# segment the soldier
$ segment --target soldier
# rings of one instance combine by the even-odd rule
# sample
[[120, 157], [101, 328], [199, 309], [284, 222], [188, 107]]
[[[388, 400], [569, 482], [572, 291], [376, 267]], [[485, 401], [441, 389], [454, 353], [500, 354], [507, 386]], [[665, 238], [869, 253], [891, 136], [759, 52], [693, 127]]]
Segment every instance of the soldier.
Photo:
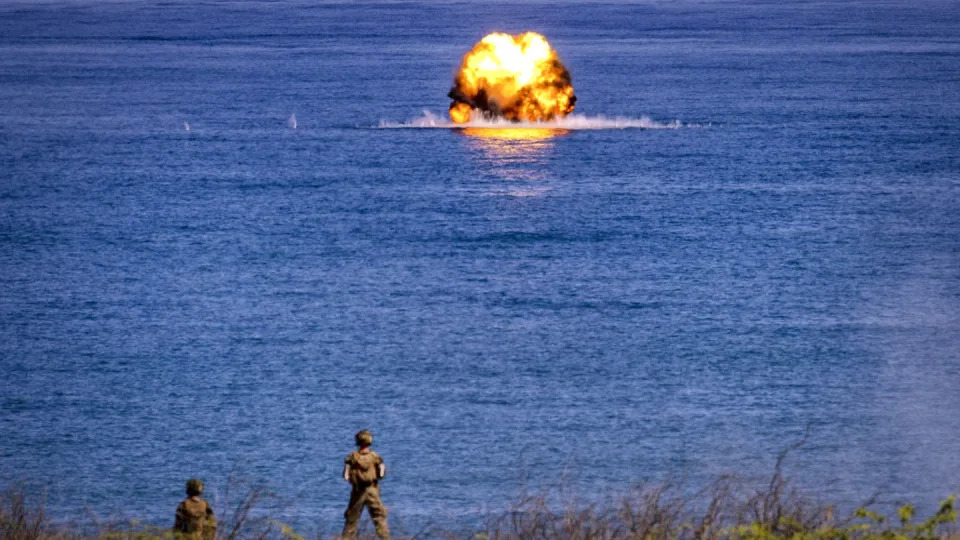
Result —
[[375, 526], [375, 531], [378, 537], [385, 540], [389, 538], [389, 529], [386, 521], [387, 511], [380, 500], [378, 481], [385, 476], [385, 465], [381, 457], [371, 449], [373, 437], [370, 431], [363, 430], [355, 434], [355, 440], [358, 450], [351, 453], [345, 458], [343, 477], [352, 486], [349, 504], [344, 514], [345, 522], [341, 537], [345, 539], [352, 539], [357, 537], [358, 523], [365, 505]]
[[177, 506], [175, 522], [173, 529], [177, 538], [195, 540], [214, 540], [216, 533], [216, 522], [213, 511], [209, 504], [200, 497], [204, 488], [203, 482], [198, 479], [189, 479], [186, 484], [186, 498]]

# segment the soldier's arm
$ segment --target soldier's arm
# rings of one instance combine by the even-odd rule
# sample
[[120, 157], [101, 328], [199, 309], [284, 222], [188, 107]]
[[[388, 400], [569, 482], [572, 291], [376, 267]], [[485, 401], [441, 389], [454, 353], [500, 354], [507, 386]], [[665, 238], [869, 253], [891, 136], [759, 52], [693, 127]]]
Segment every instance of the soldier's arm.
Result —
[[378, 466], [378, 478], [382, 479], [383, 478], [385, 477], [386, 468], [384, 463], [380, 462]]
[[212, 535], [208, 532], [204, 537], [215, 537], [215, 532], [218, 526], [218, 523], [215, 516], [214, 512], [212, 508], [208, 502], [206, 512], [206, 519], [205, 526], [208, 531], [213, 531]]
[[173, 528], [174, 531], [181, 531], [183, 527], [182, 511], [183, 503], [180, 503], [176, 510], [175, 518], [175, 522]]
[[349, 462], [344, 464], [343, 474], [343, 478], [344, 480], [349, 482], [350, 480], [349, 474], [350, 470], [350, 466]]
[[206, 506], [206, 518], [204, 521], [201, 531], [201, 536], [202, 540], [215, 540], [218, 524], [214, 514], [214, 512], [210, 504], [204, 501]]

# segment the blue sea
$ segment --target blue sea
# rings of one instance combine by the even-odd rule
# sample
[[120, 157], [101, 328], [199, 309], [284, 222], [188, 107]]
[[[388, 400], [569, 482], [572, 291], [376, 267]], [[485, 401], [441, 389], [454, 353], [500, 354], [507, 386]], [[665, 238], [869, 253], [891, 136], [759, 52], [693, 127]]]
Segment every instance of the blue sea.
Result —
[[[27, 484], [57, 521], [133, 517], [168, 526], [189, 477], [205, 479], [208, 498], [223, 512], [231, 476], [266, 485], [283, 499], [283, 517], [305, 531], [336, 532], [349, 489], [339, 476], [356, 430], [369, 427], [389, 469], [382, 491], [395, 529], [460, 523], [502, 510], [522, 492], [559, 487], [587, 498], [613, 496], [639, 484], [679, 478], [695, 489], [727, 472], [762, 483], [782, 450], [809, 435], [786, 459], [786, 470], [808, 494], [851, 508], [878, 493], [882, 501], [916, 503], [922, 513], [960, 487], [960, 3], [943, 0], [698, 0], [626, 2], [421, 2], [0, 0], [0, 485]], [[462, 56], [486, 33], [529, 31], [545, 35], [572, 74], [578, 108], [549, 131], [530, 136], [449, 126], [446, 95]]]

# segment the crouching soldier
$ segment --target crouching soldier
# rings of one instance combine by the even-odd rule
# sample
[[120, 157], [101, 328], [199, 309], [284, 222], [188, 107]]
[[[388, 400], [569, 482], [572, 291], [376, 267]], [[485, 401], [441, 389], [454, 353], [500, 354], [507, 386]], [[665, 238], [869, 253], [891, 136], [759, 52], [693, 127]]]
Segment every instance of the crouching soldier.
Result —
[[176, 510], [174, 529], [175, 537], [186, 540], [213, 540], [216, 535], [217, 524], [212, 509], [207, 502], [200, 497], [204, 487], [203, 482], [198, 479], [189, 479], [186, 484], [186, 498], [179, 504]]
[[362, 430], [355, 435], [355, 441], [358, 449], [346, 456], [342, 477], [351, 484], [350, 501], [344, 514], [345, 522], [341, 537], [345, 539], [357, 538], [358, 522], [365, 506], [374, 524], [376, 535], [382, 539], [389, 539], [389, 530], [386, 519], [387, 511], [380, 499], [378, 483], [385, 475], [385, 465], [381, 457], [371, 449], [373, 437], [370, 431]]

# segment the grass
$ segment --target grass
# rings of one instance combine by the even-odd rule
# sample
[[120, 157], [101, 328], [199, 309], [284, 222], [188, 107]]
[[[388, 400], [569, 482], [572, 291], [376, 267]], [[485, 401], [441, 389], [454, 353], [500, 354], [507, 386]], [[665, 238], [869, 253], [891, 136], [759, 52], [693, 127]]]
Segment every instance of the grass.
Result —
[[756, 491], [746, 490], [738, 479], [727, 476], [693, 496], [687, 496], [669, 483], [639, 489], [608, 503], [567, 504], [559, 509], [542, 494], [522, 499], [504, 514], [493, 517], [482, 530], [438, 535], [448, 538], [473, 538], [477, 540], [515, 540], [524, 539], [545, 540], [682, 539], [898, 539], [959, 538], [954, 497], [946, 498], [931, 517], [921, 521], [913, 521], [913, 506], [900, 507], [897, 520], [890, 520], [864, 507], [842, 519], [835, 518], [832, 506], [814, 504], [789, 487], [782, 478], [776, 478], [769, 487]]
[[[848, 516], [836, 517], [833, 506], [816, 502], [795, 488], [782, 471], [783, 460], [793, 447], [781, 453], [769, 481], [758, 489], [733, 476], [725, 476], [692, 494], [669, 482], [638, 488], [602, 503], [571, 500], [561, 492], [522, 496], [504, 512], [490, 517], [481, 527], [434, 526], [417, 534], [394, 537], [486, 540], [701, 540], [765, 540], [780, 539], [803, 540], [876, 540], [939, 539], [960, 540], [955, 496], [947, 497], [926, 519], [916, 519], [916, 509], [909, 504], [900, 507], [893, 519], [871, 510], [872, 500]], [[30, 505], [24, 489], [12, 487], [0, 496], [0, 540], [135, 540], [176, 539], [170, 530], [132, 522], [99, 525], [94, 532], [55, 526], [41, 504]], [[261, 486], [231, 481], [228, 493], [217, 512], [223, 514], [217, 530], [217, 540], [305, 539], [289, 527], [270, 517], [268, 509], [276, 496]], [[372, 538], [367, 532], [360, 538]]]

